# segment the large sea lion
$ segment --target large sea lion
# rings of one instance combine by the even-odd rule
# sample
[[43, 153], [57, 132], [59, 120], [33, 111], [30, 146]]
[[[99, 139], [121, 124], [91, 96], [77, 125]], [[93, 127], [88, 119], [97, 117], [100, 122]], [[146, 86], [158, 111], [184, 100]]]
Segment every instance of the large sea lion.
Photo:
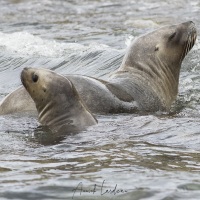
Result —
[[67, 131], [71, 132], [83, 130], [88, 126], [93, 125], [97, 123], [97, 121], [84, 104], [72, 83], [66, 78], [61, 75], [59, 75], [52, 71], [45, 69], [28, 68], [24, 68], [21, 74], [21, 79], [22, 83], [28, 92], [35, 103], [39, 116], [39, 120], [41, 124], [47, 126], [54, 132], [63, 132]]
[[[152, 112], [157, 111], [168, 111], [173, 102], [176, 98], [178, 90], [179, 76], [181, 65], [184, 58], [193, 46], [195, 42], [197, 34], [195, 26], [193, 22], [190, 21], [176, 25], [166, 26], [141, 36], [134, 40], [128, 48], [121, 65], [110, 77], [109, 80], [105, 81], [86, 76], [74, 75], [66, 75], [65, 77], [73, 84], [81, 98], [92, 113], [114, 113], [127, 112], [132, 113], [136, 111], [148, 111]], [[35, 109], [34, 103], [27, 93], [25, 89], [19, 88], [3, 100], [0, 107], [0, 114], [5, 114], [27, 110], [31, 110]], [[23, 102], [23, 105], [19, 102]]]

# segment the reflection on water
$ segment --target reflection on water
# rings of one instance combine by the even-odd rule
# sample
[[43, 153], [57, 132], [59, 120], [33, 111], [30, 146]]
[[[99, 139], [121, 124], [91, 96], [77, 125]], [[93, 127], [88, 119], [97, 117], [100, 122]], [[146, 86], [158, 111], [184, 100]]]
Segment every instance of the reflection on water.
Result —
[[[199, 156], [200, 144], [200, 113], [199, 99], [200, 95], [199, 48], [198, 40], [192, 51], [184, 61], [180, 79], [179, 96], [170, 114], [157, 113], [153, 115], [126, 114], [120, 115], [97, 116], [99, 124], [75, 135], [69, 135], [59, 138], [44, 128], [40, 127], [36, 117], [30, 113], [26, 115], [0, 116], [0, 199], [6, 199], [82, 199], [100, 199], [150, 199], [154, 200], [181, 199], [199, 199], [200, 193], [200, 160]], [[64, 1], [14, 0], [10, 1], [2, 0], [0, 4], [1, 9], [0, 16], [1, 20], [0, 35], [0, 94], [1, 98], [20, 85], [19, 75], [22, 69], [28, 66], [49, 68], [63, 74], [75, 73], [98, 77], [106, 79], [112, 71], [119, 67], [126, 48], [125, 43], [141, 34], [161, 26], [191, 20], [195, 21], [198, 31], [200, 26], [199, 15], [200, 4], [197, 0], [187, 1], [165, 1], [145, 0], [140, 2], [124, 0], [81, 1]]]

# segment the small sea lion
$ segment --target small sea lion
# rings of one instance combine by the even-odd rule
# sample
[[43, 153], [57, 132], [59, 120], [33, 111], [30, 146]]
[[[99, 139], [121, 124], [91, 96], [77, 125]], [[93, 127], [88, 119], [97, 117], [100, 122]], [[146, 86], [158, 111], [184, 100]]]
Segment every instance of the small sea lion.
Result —
[[97, 123], [97, 121], [84, 104], [72, 83], [66, 78], [52, 71], [46, 69], [28, 68], [24, 68], [21, 74], [21, 79], [22, 83], [28, 92], [35, 103], [39, 116], [39, 121], [42, 125], [47, 126], [54, 132], [73, 132], [83, 130], [87, 127], [93, 125]]

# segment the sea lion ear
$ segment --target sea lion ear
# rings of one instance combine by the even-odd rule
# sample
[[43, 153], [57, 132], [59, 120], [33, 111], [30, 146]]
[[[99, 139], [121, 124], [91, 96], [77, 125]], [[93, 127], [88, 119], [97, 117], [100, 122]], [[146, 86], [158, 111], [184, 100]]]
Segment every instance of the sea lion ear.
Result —
[[155, 51], [159, 51], [159, 46], [157, 45], [156, 44]]

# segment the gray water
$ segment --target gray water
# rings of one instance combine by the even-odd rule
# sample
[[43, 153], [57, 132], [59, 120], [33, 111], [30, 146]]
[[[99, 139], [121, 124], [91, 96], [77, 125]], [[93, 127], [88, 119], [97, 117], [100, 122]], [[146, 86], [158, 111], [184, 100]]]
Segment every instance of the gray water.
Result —
[[[180, 79], [179, 94], [170, 114], [152, 114], [142, 116], [135, 114], [97, 116], [99, 124], [90, 128], [86, 131], [63, 138], [53, 138], [48, 131], [41, 127], [34, 115], [0, 116], [0, 199], [4, 200], [13, 199], [35, 200], [70, 199], [102, 200], [107, 199], [132, 200], [146, 199], [153, 200], [172, 200], [176, 199], [195, 200], [200, 199], [200, 97], [200, 45], [198, 39], [196, 44], [183, 63]], [[1, 98], [21, 85], [19, 76], [22, 69], [27, 66], [48, 68], [63, 74], [82, 74], [106, 79], [110, 73], [119, 67], [126, 48], [131, 39], [139, 35], [168, 24], [174, 24], [190, 20], [195, 21], [199, 33], [200, 27], [200, 2], [196, 0], [142, 0], [86, 0], [0, 0], [0, 92]]]

